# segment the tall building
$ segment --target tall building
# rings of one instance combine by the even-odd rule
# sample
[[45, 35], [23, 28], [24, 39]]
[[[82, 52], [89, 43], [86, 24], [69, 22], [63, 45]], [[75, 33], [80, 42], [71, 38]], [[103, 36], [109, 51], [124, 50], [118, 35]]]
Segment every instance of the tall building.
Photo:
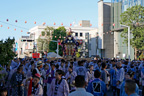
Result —
[[113, 48], [114, 44], [113, 42], [114, 40], [114, 34], [110, 32], [111, 28], [110, 29], [111, 23], [111, 3], [109, 2], [103, 2], [103, 0], [100, 0], [98, 3], [98, 28], [99, 32], [98, 30], [99, 41], [98, 48], [100, 54], [101, 52], [101, 57], [109, 58], [113, 58], [114, 56], [114, 46]]
[[[122, 4], [122, 12], [126, 11], [128, 7], [129, 8], [133, 6], [138, 5], [144, 6], [144, 0], [117, 0], [118, 3], [119, 2], [123, 3]], [[111, 0], [114, 2], [117, 1], [115, 0]]]
[[[73, 34], [72, 34], [75, 39], [78, 40], [80, 40], [84, 43], [81, 44], [83, 45], [79, 47], [79, 52], [82, 58], [83, 57], [91, 57], [93, 55], [100, 55], [96, 52], [97, 50], [96, 48], [98, 43], [96, 43], [97, 41], [96, 36], [97, 38], [98, 29], [96, 28], [91, 27], [90, 25], [90, 21], [88, 20], [84, 20], [80, 21], [78, 25], [71, 26], [69, 27], [65, 27], [68, 33], [70, 27], [72, 32], [73, 30]], [[35, 40], [37, 46], [37, 40], [39, 37], [44, 38], [46, 37], [40, 35], [42, 34], [42, 33], [47, 26], [36, 26], [34, 27], [29, 30], [31, 38], [33, 38], [33, 40]], [[50, 27], [54, 27], [52, 28], [56, 29], [61, 26], [48, 26]]]
[[[129, 8], [136, 5], [140, 5], [144, 6], [144, 0], [112, 0], [111, 3], [112, 1], [111, 14], [111, 28], [114, 33], [114, 57], [118, 57], [123, 58], [128, 57], [128, 51], [127, 44], [125, 44], [123, 43], [124, 39], [124, 38], [121, 37], [121, 33], [123, 30], [123, 28], [121, 28], [120, 24], [119, 20], [120, 22], [120, 17], [121, 13], [122, 13], [128, 9], [126, 8]], [[131, 46], [131, 59], [134, 59], [134, 50]], [[115, 26], [112, 25], [114, 24]]]

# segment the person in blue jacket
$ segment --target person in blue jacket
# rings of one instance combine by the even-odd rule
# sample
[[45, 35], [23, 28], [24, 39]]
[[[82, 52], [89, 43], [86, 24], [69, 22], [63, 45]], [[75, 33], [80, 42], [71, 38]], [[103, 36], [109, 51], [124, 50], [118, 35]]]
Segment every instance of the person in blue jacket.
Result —
[[106, 84], [100, 79], [101, 75], [101, 72], [99, 70], [95, 70], [94, 74], [95, 78], [91, 83], [90, 82], [87, 88], [87, 92], [89, 92], [93, 94], [95, 96], [106, 96], [107, 88], [106, 89]]
[[117, 84], [116, 79], [116, 65], [113, 65], [109, 72], [110, 74], [111, 79], [110, 77], [111, 83], [111, 85], [113, 93], [113, 96], [116, 96], [116, 82]]
[[[123, 81], [120, 88], [120, 96], [128, 96], [128, 94], [126, 94], [125, 89], [125, 87], [126, 81]], [[134, 72], [131, 70], [129, 70], [125, 78], [127, 79], [125, 80], [133, 80], [134, 82], [133, 78], [134, 76]], [[135, 93], [139, 94], [139, 88], [137, 84], [136, 83]]]
[[127, 95], [128, 93], [128, 96], [139, 96], [135, 91], [136, 89], [136, 85], [135, 81], [131, 80], [126, 80], [125, 85], [125, 91]]

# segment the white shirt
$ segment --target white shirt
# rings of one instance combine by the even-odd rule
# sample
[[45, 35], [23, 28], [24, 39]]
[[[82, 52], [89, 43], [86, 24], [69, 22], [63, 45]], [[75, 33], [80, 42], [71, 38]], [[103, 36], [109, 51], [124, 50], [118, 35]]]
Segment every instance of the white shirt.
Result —
[[68, 95], [69, 96], [94, 96], [94, 95], [88, 92], [85, 92], [87, 91], [83, 88], [77, 88], [76, 91], [73, 92]]

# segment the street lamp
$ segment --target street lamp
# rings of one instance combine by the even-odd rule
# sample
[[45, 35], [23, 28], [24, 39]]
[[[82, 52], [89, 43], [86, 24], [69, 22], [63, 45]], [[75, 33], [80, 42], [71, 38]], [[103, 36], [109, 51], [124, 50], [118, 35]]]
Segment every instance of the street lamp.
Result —
[[130, 26], [122, 25], [120, 26], [123, 27], [127, 27], [128, 29], [128, 57], [130, 63]]

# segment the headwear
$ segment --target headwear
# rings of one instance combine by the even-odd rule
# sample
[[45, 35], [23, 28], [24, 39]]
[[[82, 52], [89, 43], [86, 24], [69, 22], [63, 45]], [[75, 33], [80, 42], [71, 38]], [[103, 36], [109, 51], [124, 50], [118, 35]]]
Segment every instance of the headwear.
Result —
[[[28, 92], [28, 96], [30, 96], [32, 92], [32, 80], [34, 79], [31, 79], [29, 85]], [[34, 77], [39, 78], [40, 80], [41, 75], [37, 73], [36, 73]]]
[[37, 67], [38, 67], [42, 65], [43, 64], [41, 60], [39, 62], [38, 60]]
[[51, 67], [53, 64], [55, 67], [55, 65], [54, 61], [51, 61], [50, 63]]
[[134, 75], [135, 72], [131, 70], [130, 70], [126, 73], [129, 73], [127, 74], [131, 76]]

